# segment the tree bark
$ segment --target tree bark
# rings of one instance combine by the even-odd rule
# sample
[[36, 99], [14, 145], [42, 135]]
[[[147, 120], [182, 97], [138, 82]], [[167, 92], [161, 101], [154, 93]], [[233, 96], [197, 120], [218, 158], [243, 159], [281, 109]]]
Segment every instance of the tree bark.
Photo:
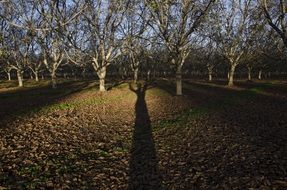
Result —
[[11, 74], [9, 70], [7, 73], [8, 81], [11, 81]]
[[147, 81], [150, 81], [150, 75], [151, 71], [150, 68], [147, 72]]
[[86, 77], [86, 71], [85, 67], [84, 67], [81, 74], [82, 74], [82, 78], [85, 79]]
[[55, 89], [57, 88], [57, 82], [56, 77], [56, 73], [54, 70], [51, 72], [51, 76], [52, 88]]
[[259, 70], [258, 77], [259, 80], [263, 79], [262, 78], [262, 70]]
[[209, 72], [209, 81], [212, 81], [212, 72]]
[[106, 67], [102, 67], [98, 72], [97, 75], [98, 73], [99, 81], [99, 88], [100, 92], [104, 92], [106, 91], [105, 84], [106, 71]]
[[38, 71], [35, 71], [34, 75], [35, 73], [35, 81], [39, 82], [37, 81], [39, 81]]
[[209, 81], [212, 81], [212, 78], [213, 68], [209, 66], [208, 69]]
[[268, 72], [268, 78], [271, 78], [271, 72]]
[[23, 71], [17, 70], [18, 86], [20, 87], [23, 87]]
[[177, 66], [176, 75], [176, 95], [182, 95], [182, 66], [180, 65]]
[[252, 69], [251, 67], [248, 67], [248, 80], [251, 81], [252, 79], [251, 73]]
[[153, 79], [157, 78], [156, 77], [156, 69], [154, 67], [153, 72]]
[[135, 68], [134, 71], [134, 83], [137, 83], [138, 81], [138, 73], [139, 69], [137, 68]]
[[234, 76], [236, 65], [237, 64], [233, 64], [232, 63], [231, 68], [229, 73], [228, 86], [232, 87], [230, 86], [234, 86]]

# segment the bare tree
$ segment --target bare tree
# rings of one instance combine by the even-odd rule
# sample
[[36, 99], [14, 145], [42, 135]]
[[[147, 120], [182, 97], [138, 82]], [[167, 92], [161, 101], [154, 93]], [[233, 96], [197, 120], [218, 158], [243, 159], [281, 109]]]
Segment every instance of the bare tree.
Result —
[[[29, 61], [29, 57], [28, 55], [30, 51], [35, 38], [35, 34], [32, 30], [26, 29], [22, 29], [12, 25], [6, 25], [6, 30], [3, 36], [3, 42], [5, 45], [7, 50], [6, 51], [9, 55], [9, 61], [10, 68], [17, 70], [17, 75], [19, 87], [23, 87], [23, 76], [24, 70], [27, 65]], [[29, 13], [30, 6], [24, 6], [24, 1], [18, 2], [11, 1], [4, 4], [4, 10], [5, 16], [8, 21], [12, 21], [14, 23], [23, 23], [28, 24], [30, 20]], [[15, 6], [19, 6], [16, 12], [14, 9]]]
[[38, 1], [38, 12], [40, 16], [40, 21], [36, 24], [35, 28], [40, 28], [38, 35], [38, 41], [42, 51], [43, 59], [43, 63], [46, 67], [50, 74], [52, 82], [52, 87], [56, 88], [57, 84], [56, 77], [56, 72], [59, 67], [62, 63], [65, 57], [65, 52], [66, 44], [67, 40], [65, 34], [68, 26], [83, 10], [83, 5], [78, 1], [47, 1]]
[[182, 67], [185, 61], [189, 54], [192, 43], [193, 34], [203, 21], [205, 17], [208, 13], [211, 7], [215, 0], [202, 0], [198, 1], [190, 0], [179, 0], [175, 1], [167, 0], [146, 0], [146, 3], [149, 8], [151, 16], [150, 22], [151, 26], [159, 37], [161, 38], [163, 43], [169, 51], [171, 56], [171, 64], [175, 66], [176, 70], [176, 95], [182, 95]]
[[114, 0], [109, 0], [105, 1], [101, 0], [87, 0], [87, 9], [84, 14], [82, 19], [83, 23], [83, 28], [85, 32], [80, 40], [88, 42], [81, 47], [79, 45], [74, 43], [74, 46], [77, 46], [76, 50], [80, 50], [82, 54], [90, 57], [90, 61], [96, 73], [99, 78], [100, 85], [100, 91], [106, 91], [105, 84], [105, 80], [108, 66], [119, 57], [122, 53], [121, 49], [123, 40], [122, 36], [118, 35], [119, 26], [123, 20], [124, 14], [126, 10], [127, 5], [127, 1], [121, 0], [118, 1]]
[[241, 57], [243, 56], [247, 49], [249, 44], [249, 39], [251, 35], [249, 28], [251, 11], [254, 7], [252, 0], [244, 0], [240, 1], [232, 0], [227, 1], [222, 1], [216, 12], [217, 16], [213, 17], [215, 21], [212, 26], [215, 34], [213, 39], [218, 43], [222, 53], [227, 60], [229, 64], [230, 68], [228, 75], [228, 86], [233, 86], [235, 69], [240, 62]]
[[148, 28], [147, 26], [145, 16], [146, 18], [146, 11], [142, 1], [141, 0], [138, 0], [134, 1], [129, 1], [128, 5], [124, 19], [120, 26], [121, 32], [125, 37], [123, 48], [127, 54], [129, 59], [128, 58], [129, 65], [132, 71], [133, 71], [134, 79], [135, 84], [138, 80], [138, 76], [140, 65], [143, 61], [142, 59], [143, 57], [143, 52], [145, 47], [148, 46], [148, 41], [145, 37], [148, 33]]
[[34, 75], [35, 79], [35, 81], [39, 82], [39, 74], [42, 70], [43, 72], [43, 61], [40, 55], [37, 55], [33, 53], [32, 53], [28, 56], [30, 56], [30, 60], [28, 64], [27, 65], [28, 67]]
[[[37, 40], [37, 45], [41, 50], [41, 54], [43, 58], [43, 63], [50, 73], [52, 81], [52, 87], [56, 89], [56, 72], [59, 66], [62, 62], [64, 58], [64, 51], [66, 39], [63, 34], [65, 32], [66, 26], [76, 18], [83, 11], [84, 7], [79, 6], [82, 0], [77, 0], [69, 1], [67, 0], [59, 1], [39, 0], [31, 1], [11, 1], [3, 2], [5, 6], [6, 13], [0, 14], [10, 26], [10, 28], [16, 28], [13, 30], [18, 30], [26, 34], [25, 38], [26, 42], [30, 36], [29, 49], [36, 38]], [[19, 62], [24, 61], [28, 64], [29, 58], [24, 56], [25, 60], [18, 58], [14, 62]], [[8, 13], [13, 13], [18, 16], [13, 19]], [[36, 70], [32, 69], [33, 73], [38, 72]], [[20, 68], [19, 65], [17, 71]], [[13, 8], [17, 7], [16, 10]], [[18, 50], [13, 51], [17, 52]]]
[[264, 0], [258, 0], [264, 12], [264, 14], [268, 23], [277, 33], [281, 38], [286, 48], [287, 46], [287, 19], [286, 15], [287, 11], [287, 7], [286, 9], [287, 4], [286, 0], [278, 0], [274, 1]]
[[6, 42], [7, 34], [7, 23], [3, 20], [1, 20], [0, 31], [0, 68], [7, 74], [7, 78], [10, 82], [11, 78], [11, 70], [13, 69], [10, 61], [9, 60], [9, 49], [8, 51]]
[[206, 45], [201, 51], [200, 49], [201, 54], [197, 56], [201, 57], [201, 62], [205, 63], [206, 66], [208, 71], [208, 80], [211, 81], [213, 80], [214, 69], [218, 63], [219, 57], [219, 50], [216, 43], [214, 41], [210, 40], [209, 41]]

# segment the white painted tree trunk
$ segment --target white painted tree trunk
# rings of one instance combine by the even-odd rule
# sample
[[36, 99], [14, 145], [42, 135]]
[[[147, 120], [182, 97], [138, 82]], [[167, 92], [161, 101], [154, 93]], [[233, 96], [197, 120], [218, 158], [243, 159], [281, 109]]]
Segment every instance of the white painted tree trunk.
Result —
[[212, 81], [212, 73], [209, 72], [209, 81]]
[[100, 92], [102, 92], [106, 91], [105, 84], [106, 71], [106, 67], [102, 67], [97, 73], [99, 78], [99, 88]]
[[23, 87], [23, 71], [17, 70], [18, 86], [20, 87]]
[[213, 69], [212, 66], [208, 65], [208, 69], [209, 81], [213, 81], [212, 80]]
[[236, 65], [234, 64], [232, 64], [231, 67], [229, 74], [229, 77], [228, 86], [233, 86], [234, 84], [234, 76]]
[[177, 66], [176, 75], [176, 95], [182, 95], [182, 66], [180, 65]]
[[11, 81], [11, 74], [9, 70], [7, 73], [8, 81]]
[[262, 70], [259, 70], [258, 77], [259, 80], [263, 79], [262, 78]]
[[35, 73], [35, 81], [39, 82], [37, 81], [39, 81], [38, 71], [35, 71], [34, 75]]

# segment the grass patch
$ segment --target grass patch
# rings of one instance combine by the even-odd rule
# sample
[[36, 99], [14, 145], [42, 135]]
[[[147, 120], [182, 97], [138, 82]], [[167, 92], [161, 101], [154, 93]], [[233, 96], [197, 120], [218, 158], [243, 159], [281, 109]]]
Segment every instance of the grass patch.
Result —
[[[113, 103], [119, 101], [120, 101], [126, 98], [131, 98], [133, 94], [129, 92], [130, 93], [126, 93], [123, 95], [112, 96], [102, 97], [94, 97], [87, 99], [83, 100], [79, 100], [71, 102], [67, 102], [52, 104], [54, 105], [49, 105], [40, 109], [34, 110], [34, 112], [48, 112], [60, 110], [66, 110], [73, 109], [85, 106], [92, 106], [101, 105], [109, 103]], [[123, 88], [126, 87], [126, 84], [122, 84], [124, 85], [119, 88]]]
[[147, 91], [147, 95], [153, 95], [162, 97], [165, 96], [169, 95], [169, 93], [161, 89], [157, 88], [152, 88], [154, 89], [151, 89]]

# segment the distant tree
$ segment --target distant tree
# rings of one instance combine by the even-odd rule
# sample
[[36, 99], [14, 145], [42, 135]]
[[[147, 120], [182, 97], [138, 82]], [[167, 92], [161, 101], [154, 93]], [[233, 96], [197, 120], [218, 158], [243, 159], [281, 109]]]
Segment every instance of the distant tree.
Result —
[[51, 77], [52, 84], [52, 88], [56, 88], [57, 84], [56, 77], [56, 72], [59, 67], [63, 62], [65, 58], [65, 52], [67, 41], [65, 34], [69, 24], [74, 21], [76, 17], [80, 15], [84, 9], [84, 5], [81, 4], [80, 1], [69, 1], [66, 0], [62, 1], [38, 1], [37, 8], [40, 17], [38, 22], [34, 26], [41, 29], [38, 32], [38, 42], [41, 48], [41, 53], [43, 57], [43, 63], [46, 67]]
[[171, 64], [175, 66], [176, 70], [176, 95], [182, 95], [182, 67], [191, 50], [192, 42], [193, 35], [205, 18], [215, 1], [216, 0], [201, 0], [197, 1], [191, 0], [178, 0], [174, 1], [168, 0], [146, 0], [146, 5], [148, 6], [151, 16], [150, 21], [150, 25], [154, 30], [157, 36], [161, 39], [163, 44], [167, 47], [170, 55], [170, 60]]
[[255, 6], [252, 0], [244, 0], [240, 1], [232, 0], [223, 0], [220, 5], [216, 11], [213, 22], [211, 27], [212, 27], [214, 32], [213, 39], [217, 42], [222, 54], [228, 61], [230, 69], [228, 75], [228, 86], [233, 86], [235, 70], [239, 63], [242, 56], [246, 53], [249, 46], [249, 40], [252, 35], [250, 28], [250, 21], [251, 11], [255, 9]]
[[[200, 61], [205, 64], [206, 67], [208, 72], [208, 80], [211, 81], [213, 80], [213, 76], [215, 67], [219, 64], [219, 60], [220, 56], [219, 50], [216, 43], [214, 41], [210, 40], [202, 50], [199, 50], [198, 55], [201, 59]], [[199, 53], [200, 51], [200, 55]]]
[[148, 32], [148, 28], [145, 17], [146, 17], [146, 11], [144, 7], [143, 2], [142, 0], [136, 0], [134, 1], [130, 1], [128, 5], [126, 13], [123, 21], [121, 24], [121, 32], [124, 36], [124, 40], [123, 47], [128, 57], [128, 62], [130, 67], [133, 72], [133, 78], [135, 83], [137, 83], [139, 73], [140, 65], [143, 61], [144, 50], [148, 45], [148, 40], [145, 40], [150, 36], [145, 36], [149, 34]]
[[33, 74], [35, 78], [35, 81], [39, 82], [39, 73], [44, 70], [43, 65], [43, 60], [41, 56], [42, 55], [37, 55], [36, 56], [35, 51], [33, 48], [33, 52], [30, 52], [32, 53], [28, 55], [30, 58], [30, 60], [27, 65], [30, 70]]
[[[23, 76], [25, 68], [26, 68], [30, 58], [28, 55], [35, 40], [35, 35], [34, 31], [29, 28], [23, 28], [17, 27], [22, 24], [27, 25], [31, 25], [31, 18], [29, 14], [31, 10], [31, 6], [26, 6], [24, 1], [10, 1], [3, 4], [1, 11], [1, 15], [5, 24], [4, 31], [2, 31], [2, 42], [3, 46], [6, 50], [6, 54], [8, 54], [9, 68], [16, 69], [19, 87], [23, 87]], [[14, 8], [17, 7], [17, 9]]]
[[118, 1], [113, 0], [103, 1], [96, 1], [90, 0], [88, 4], [88, 9], [86, 12], [84, 21], [90, 35], [89, 43], [89, 47], [90, 55], [92, 59], [92, 64], [99, 78], [100, 82], [100, 91], [105, 91], [105, 79], [108, 65], [122, 54], [121, 47], [122, 49], [123, 38], [116, 34], [118, 34], [119, 27], [123, 20], [126, 9], [126, 3], [128, 2], [122, 0]]

